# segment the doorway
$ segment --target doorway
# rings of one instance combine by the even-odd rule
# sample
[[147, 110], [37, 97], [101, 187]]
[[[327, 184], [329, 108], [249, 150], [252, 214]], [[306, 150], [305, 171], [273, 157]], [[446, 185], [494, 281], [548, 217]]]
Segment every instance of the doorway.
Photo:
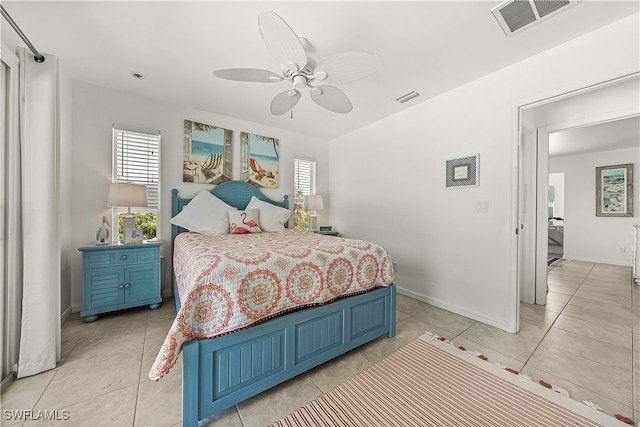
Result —
[[605, 123], [636, 116], [640, 113], [636, 94], [640, 92], [639, 75], [634, 74], [532, 104], [521, 106], [519, 110], [519, 190], [518, 205], [519, 229], [517, 262], [519, 302], [542, 305], [546, 304], [547, 285], [546, 281], [547, 269], [549, 210], [548, 178], [549, 174], [549, 145], [550, 135], [601, 123]]
[[[555, 172], [550, 168], [548, 183], [548, 202], [547, 206], [548, 212], [548, 239], [547, 266], [553, 265], [561, 261], [564, 253], [564, 219], [565, 215], [564, 210], [564, 184], [565, 176], [564, 172]], [[553, 136], [556, 134], [552, 134], [550, 138], [550, 153], [554, 143]]]

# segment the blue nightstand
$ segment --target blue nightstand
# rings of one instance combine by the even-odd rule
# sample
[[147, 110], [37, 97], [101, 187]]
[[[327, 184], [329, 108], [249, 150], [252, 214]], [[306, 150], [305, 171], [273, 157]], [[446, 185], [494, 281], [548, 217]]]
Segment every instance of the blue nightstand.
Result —
[[333, 236], [338, 236], [339, 234], [339, 232], [335, 231], [315, 231], [315, 233], [324, 235]]
[[90, 245], [78, 248], [82, 252], [83, 286], [83, 302], [81, 315], [87, 323], [97, 320], [97, 314], [149, 304], [150, 309], [158, 309], [162, 301], [161, 294], [160, 253], [162, 242], [158, 240], [135, 244], [126, 244]]

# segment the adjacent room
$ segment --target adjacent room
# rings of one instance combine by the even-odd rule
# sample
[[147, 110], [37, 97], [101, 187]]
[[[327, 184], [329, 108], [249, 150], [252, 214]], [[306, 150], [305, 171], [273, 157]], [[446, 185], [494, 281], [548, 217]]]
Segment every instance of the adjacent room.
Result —
[[640, 3], [636, 1], [573, 0], [461, 1], [8, 1], [2, 1], [2, 104], [0, 265], [2, 276], [2, 425], [169, 426], [368, 425], [513, 425], [523, 420], [562, 425], [632, 425], [640, 423], [640, 293], [640, 41]]

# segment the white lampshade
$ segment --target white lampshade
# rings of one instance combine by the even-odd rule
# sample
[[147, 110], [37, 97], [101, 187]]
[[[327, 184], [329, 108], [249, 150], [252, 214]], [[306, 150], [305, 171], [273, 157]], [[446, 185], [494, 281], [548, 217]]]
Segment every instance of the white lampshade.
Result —
[[305, 195], [304, 198], [304, 209], [310, 211], [322, 210], [323, 208], [323, 200], [321, 195]]
[[145, 185], [128, 183], [112, 183], [110, 186], [107, 204], [110, 207], [127, 207], [130, 214], [131, 207], [148, 207], [147, 193], [147, 189]]

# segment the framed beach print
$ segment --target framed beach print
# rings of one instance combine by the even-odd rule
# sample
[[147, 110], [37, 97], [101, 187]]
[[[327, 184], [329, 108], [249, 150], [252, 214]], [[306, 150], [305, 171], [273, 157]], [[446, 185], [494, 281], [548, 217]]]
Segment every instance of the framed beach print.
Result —
[[605, 217], [633, 217], [633, 164], [622, 164], [619, 165], [596, 167], [596, 216]]
[[446, 160], [446, 187], [458, 187], [479, 186], [479, 154], [476, 154], [467, 156]]
[[232, 179], [232, 131], [216, 126], [192, 121], [184, 120], [183, 149], [183, 182], [218, 184]]
[[279, 140], [275, 138], [253, 134], [245, 132], [241, 132], [241, 179], [259, 188], [279, 188]]

